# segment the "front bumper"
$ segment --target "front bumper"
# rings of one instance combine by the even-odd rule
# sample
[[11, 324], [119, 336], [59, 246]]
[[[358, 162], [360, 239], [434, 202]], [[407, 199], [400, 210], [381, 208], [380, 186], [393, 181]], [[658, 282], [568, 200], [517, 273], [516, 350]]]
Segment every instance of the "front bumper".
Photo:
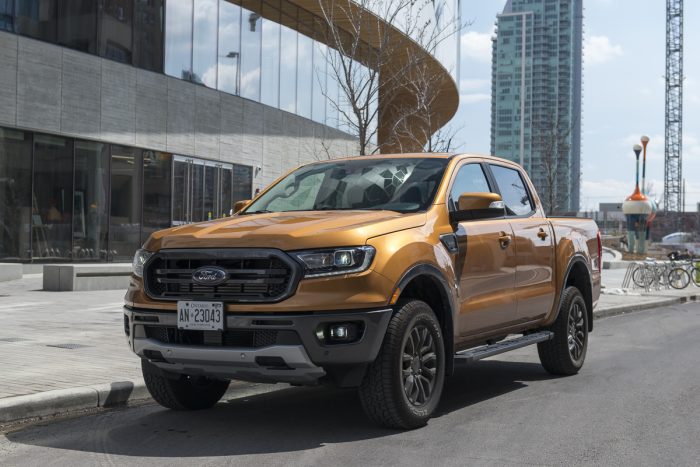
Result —
[[[258, 382], [284, 382], [296, 384], [314, 384], [329, 373], [341, 368], [356, 368], [373, 361], [379, 352], [392, 312], [391, 308], [365, 311], [313, 313], [288, 315], [259, 313], [243, 315], [227, 314], [224, 331], [236, 334], [258, 332], [286, 336], [273, 343], [257, 346], [225, 345], [220, 336], [216, 345], [191, 345], [154, 337], [154, 335], [177, 335], [177, 318], [175, 312], [165, 312], [125, 307], [125, 329], [131, 349], [142, 358], [147, 359], [160, 368], [170, 372]], [[347, 322], [360, 323], [364, 331], [357, 342], [338, 344], [327, 344], [316, 338], [316, 330], [326, 324]]]

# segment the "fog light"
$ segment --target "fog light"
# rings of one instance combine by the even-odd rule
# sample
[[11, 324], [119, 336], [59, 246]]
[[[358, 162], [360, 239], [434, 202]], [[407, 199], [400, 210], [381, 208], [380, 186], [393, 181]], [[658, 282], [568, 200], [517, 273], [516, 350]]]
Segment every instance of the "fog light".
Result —
[[331, 339], [336, 340], [346, 340], [349, 334], [348, 325], [334, 325], [336, 326], [331, 326], [330, 331], [330, 335]]

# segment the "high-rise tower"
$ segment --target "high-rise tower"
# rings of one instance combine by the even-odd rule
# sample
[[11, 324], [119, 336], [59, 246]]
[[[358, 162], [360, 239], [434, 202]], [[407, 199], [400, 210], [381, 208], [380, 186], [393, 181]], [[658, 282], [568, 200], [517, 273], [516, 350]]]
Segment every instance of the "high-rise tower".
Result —
[[580, 190], [582, 36], [583, 0], [509, 0], [501, 14], [497, 18], [497, 32], [493, 40], [492, 75], [491, 153], [522, 163], [530, 175], [543, 200], [546, 209], [550, 212], [577, 211], [579, 206]]

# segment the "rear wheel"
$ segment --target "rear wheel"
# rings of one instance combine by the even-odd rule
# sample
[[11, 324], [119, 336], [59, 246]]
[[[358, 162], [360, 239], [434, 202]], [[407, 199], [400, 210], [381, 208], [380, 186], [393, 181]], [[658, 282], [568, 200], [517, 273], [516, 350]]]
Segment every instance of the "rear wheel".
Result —
[[572, 375], [577, 373], [583, 365], [586, 355], [588, 339], [588, 315], [585, 302], [579, 290], [574, 287], [567, 287], [564, 291], [557, 319], [548, 329], [554, 333], [553, 339], [538, 344], [538, 353], [542, 364], [546, 371], [555, 375]]
[[193, 377], [185, 375], [168, 374], [143, 358], [142, 360], [142, 372], [147, 389], [155, 401], [164, 407], [176, 410], [199, 410], [213, 407], [221, 398], [228, 388], [230, 382], [202, 377]]
[[379, 354], [370, 367], [360, 387], [359, 393], [364, 410], [371, 419], [379, 424], [389, 428], [410, 429], [425, 425], [434, 412], [439, 402], [443, 388], [445, 373], [445, 350], [440, 326], [431, 308], [423, 301], [414, 300], [403, 303], [391, 319]]

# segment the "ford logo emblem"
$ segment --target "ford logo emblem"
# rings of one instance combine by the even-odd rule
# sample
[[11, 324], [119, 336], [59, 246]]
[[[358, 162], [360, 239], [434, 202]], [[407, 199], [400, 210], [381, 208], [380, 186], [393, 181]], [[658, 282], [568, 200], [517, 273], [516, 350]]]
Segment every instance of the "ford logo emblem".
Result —
[[222, 284], [228, 279], [228, 275], [226, 271], [219, 267], [207, 266], [205, 267], [201, 267], [195, 270], [192, 274], [192, 279], [195, 283], [206, 286], [214, 286]]

